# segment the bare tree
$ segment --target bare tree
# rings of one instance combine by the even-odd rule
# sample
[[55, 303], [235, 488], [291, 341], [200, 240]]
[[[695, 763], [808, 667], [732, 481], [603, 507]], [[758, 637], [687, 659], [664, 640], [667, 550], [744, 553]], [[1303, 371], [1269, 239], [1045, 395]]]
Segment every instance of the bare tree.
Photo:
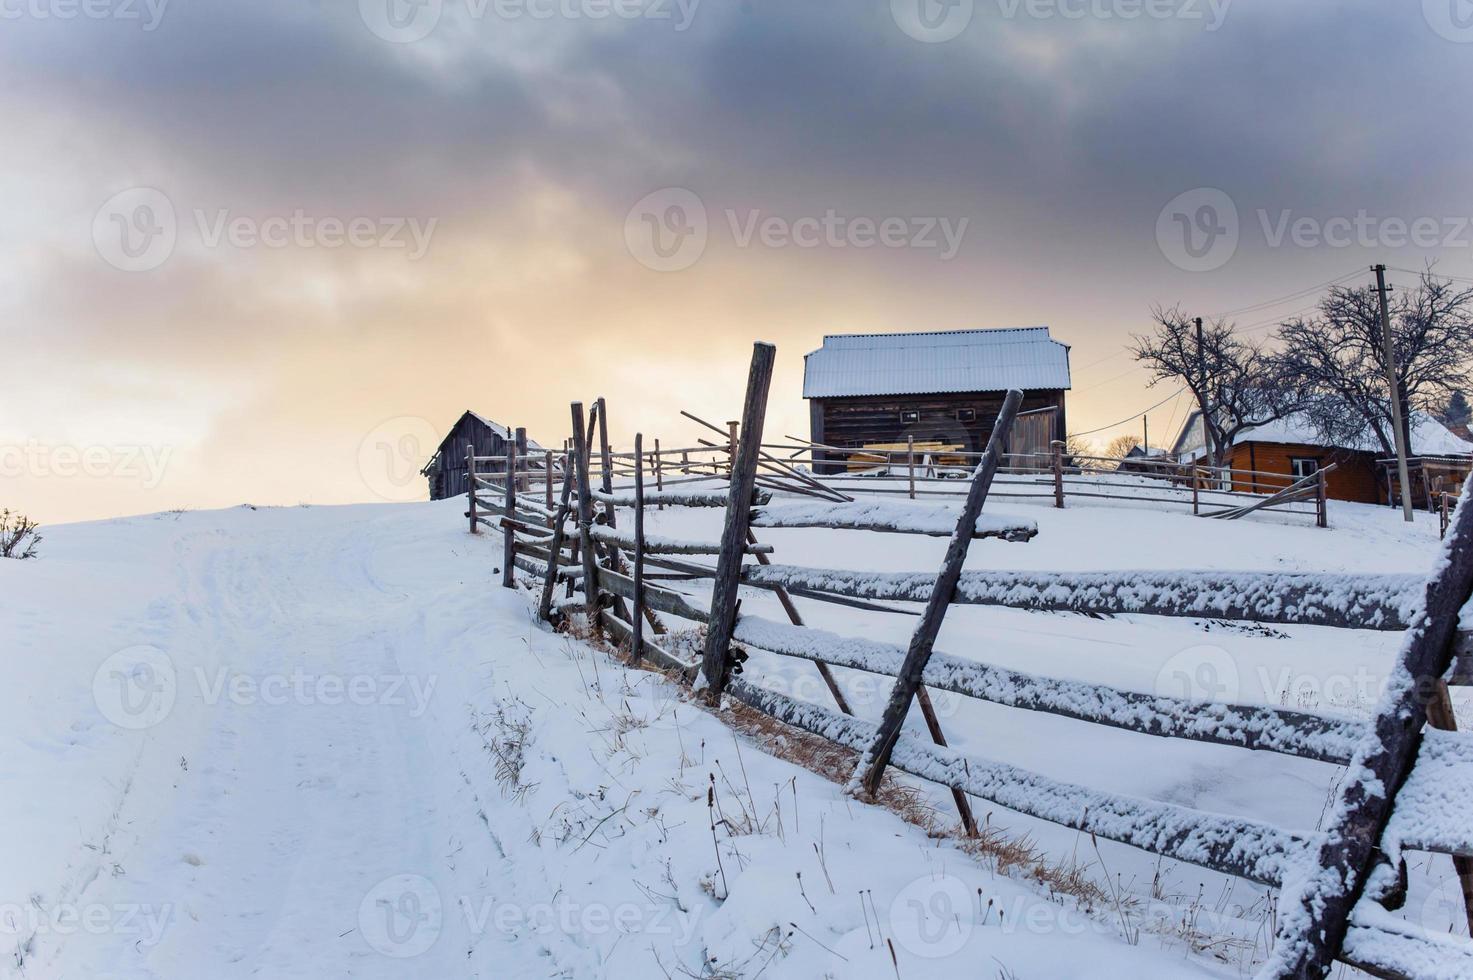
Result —
[[38, 525], [27, 517], [4, 509], [0, 514], [0, 558], [27, 559], [36, 557], [37, 547], [41, 539], [37, 533]]
[[1232, 325], [1220, 319], [1203, 325], [1201, 350], [1198, 349], [1195, 322], [1178, 307], [1167, 309], [1157, 306], [1151, 311], [1155, 326], [1151, 334], [1135, 336], [1131, 351], [1136, 360], [1152, 369], [1151, 386], [1163, 381], [1178, 381], [1191, 391], [1199, 406], [1205, 397], [1210, 407], [1210, 416], [1204, 420], [1216, 456], [1209, 462], [1221, 466], [1225, 451], [1242, 430], [1273, 422], [1299, 409], [1303, 402], [1294, 388], [1283, 383], [1281, 360], [1257, 343], [1241, 339]]
[[[1306, 394], [1308, 414], [1323, 438], [1335, 444], [1352, 445], [1374, 437], [1385, 457], [1394, 456], [1394, 432], [1383, 349], [1379, 301], [1374, 287], [1332, 288], [1315, 316], [1288, 321], [1279, 328], [1286, 381]], [[1422, 273], [1418, 286], [1393, 295], [1389, 311], [1405, 434], [1410, 448], [1410, 418], [1413, 409], [1434, 411], [1470, 381], [1468, 365], [1473, 355], [1473, 289], [1455, 289], [1450, 281], [1438, 279], [1430, 267]]]
[[1105, 456], [1116, 459], [1122, 459], [1128, 455], [1133, 448], [1141, 445], [1141, 439], [1134, 435], [1127, 434], [1116, 437], [1110, 441], [1104, 451]]

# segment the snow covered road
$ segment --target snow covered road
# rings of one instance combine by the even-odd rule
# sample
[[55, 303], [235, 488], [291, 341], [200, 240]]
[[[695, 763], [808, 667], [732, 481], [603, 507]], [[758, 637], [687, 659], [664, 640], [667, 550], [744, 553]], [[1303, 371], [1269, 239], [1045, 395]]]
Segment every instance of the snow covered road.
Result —
[[[1114, 908], [1068, 897], [1049, 902], [1050, 887], [961, 852], [887, 811], [850, 802], [833, 783], [765, 754], [649, 673], [624, 671], [598, 651], [535, 625], [525, 596], [498, 588], [499, 539], [466, 535], [457, 500], [437, 504], [269, 509], [155, 515], [50, 529], [42, 561], [0, 565], [0, 637], [9, 683], [0, 689], [0, 828], [8, 850], [0, 869], [0, 975], [33, 978], [846, 976], [1236, 977], [1238, 967], [1191, 953], [1164, 921], [1129, 943]], [[1162, 781], [1176, 798], [1197, 778], [1205, 800], [1231, 799], [1250, 811], [1297, 807], [1323, 790], [1298, 774], [1307, 765], [1210, 749], [1186, 762], [1177, 745], [1143, 739], [1145, 766], [1119, 757], [1126, 735], [1078, 741], [1042, 762], [1053, 720], [986, 707], [974, 714], [993, 751], [1141, 792]], [[968, 610], [954, 625], [1021, 639], [1015, 657], [1049, 657], [1060, 671], [1119, 679], [1129, 659], [1179, 641], [1127, 622], [1029, 620], [1012, 610]], [[1089, 842], [1042, 836], [1054, 861], [1094, 864]], [[780, 535], [789, 561], [813, 564], [800, 530]], [[1105, 848], [1110, 874], [1138, 875], [1120, 849]], [[1230, 637], [1234, 649], [1271, 651], [1272, 639]], [[892, 556], [891, 568], [926, 567], [920, 551]], [[966, 714], [946, 714], [949, 729], [967, 745]], [[1083, 640], [1112, 655], [1068, 652]], [[1034, 545], [999, 545], [1011, 561]], [[852, 632], [856, 626], [821, 614], [817, 621]], [[877, 618], [892, 633], [905, 618]]]

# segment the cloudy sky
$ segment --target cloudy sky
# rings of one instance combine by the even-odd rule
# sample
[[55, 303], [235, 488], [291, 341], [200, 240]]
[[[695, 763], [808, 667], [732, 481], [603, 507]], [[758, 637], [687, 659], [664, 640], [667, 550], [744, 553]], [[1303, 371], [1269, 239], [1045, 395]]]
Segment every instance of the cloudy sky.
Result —
[[[0, 100], [4, 121], [0, 285], [0, 503], [52, 522], [183, 507], [372, 500], [422, 492], [405, 459], [469, 407], [560, 445], [571, 400], [608, 396], [614, 437], [691, 438], [681, 407], [724, 421], [737, 411], [752, 340], [772, 340], [780, 353], [768, 432], [806, 434], [801, 358], [827, 333], [1046, 324], [1074, 349], [1070, 423], [1078, 432], [1108, 425], [1165, 397], [1121, 351], [1154, 303], [1175, 303], [1258, 330], [1312, 302], [1322, 282], [1366, 280], [1370, 262], [1473, 276], [1467, 93], [1473, 80], [1473, 19], [1464, 0], [1215, 0], [252, 0], [0, 0]], [[1150, 412], [1152, 432], [1166, 432], [1187, 409], [1181, 398]]]

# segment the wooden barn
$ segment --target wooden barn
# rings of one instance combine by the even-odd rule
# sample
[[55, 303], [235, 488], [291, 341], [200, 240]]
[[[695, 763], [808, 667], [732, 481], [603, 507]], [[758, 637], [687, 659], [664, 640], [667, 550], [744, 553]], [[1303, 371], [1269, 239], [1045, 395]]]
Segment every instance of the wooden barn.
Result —
[[[508, 443], [513, 437], [511, 430], [468, 410], [462, 415], [445, 436], [420, 473], [428, 479], [430, 500], [435, 500], [467, 494], [467, 471], [466, 466], [467, 446], [474, 443], [476, 456], [505, 456]], [[518, 446], [518, 455], [532, 453], [541, 456], [544, 449], [528, 439], [525, 445]], [[533, 465], [539, 465], [540, 461], [533, 459]]]
[[[826, 335], [821, 348], [806, 355], [803, 393], [810, 405], [811, 441], [840, 449], [904, 448], [909, 437], [917, 443], [976, 452], [984, 449], [1008, 389], [1020, 388], [1026, 396], [1008, 448], [1011, 453], [1048, 453], [1050, 441], [1063, 438], [1066, 431], [1065, 393], [1070, 387], [1069, 346], [1051, 338], [1048, 327], [981, 329], [940, 332]], [[843, 465], [818, 465], [819, 471], [838, 472]], [[814, 457], [841, 460], [841, 456]]]
[[[1320, 437], [1309, 419], [1294, 415], [1238, 433], [1227, 453], [1226, 465], [1233, 471], [1281, 476], [1283, 486], [1333, 464], [1337, 467], [1326, 476], [1326, 495], [1333, 499], [1365, 503], [1388, 503], [1401, 498], [1395, 491], [1395, 461], [1387, 466], [1377, 441], [1371, 436], [1352, 445], [1332, 445]], [[1420, 506], [1433, 507], [1433, 494], [1439, 490], [1458, 491], [1469, 470], [1473, 444], [1461, 439], [1426, 412], [1412, 413], [1411, 475], [1413, 500]], [[1199, 412], [1190, 413], [1172, 449], [1183, 463], [1206, 456]], [[1240, 489], [1250, 490], [1246, 476]]]

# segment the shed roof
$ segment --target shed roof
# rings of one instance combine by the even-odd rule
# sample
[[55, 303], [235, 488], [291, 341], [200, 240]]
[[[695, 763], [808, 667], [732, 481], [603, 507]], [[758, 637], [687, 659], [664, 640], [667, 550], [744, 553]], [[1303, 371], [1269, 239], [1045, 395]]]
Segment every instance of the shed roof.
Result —
[[805, 356], [804, 398], [985, 391], [1069, 389], [1069, 346], [1051, 338], [1047, 325], [1021, 328], [979, 329], [938, 332], [827, 335], [821, 348]]

